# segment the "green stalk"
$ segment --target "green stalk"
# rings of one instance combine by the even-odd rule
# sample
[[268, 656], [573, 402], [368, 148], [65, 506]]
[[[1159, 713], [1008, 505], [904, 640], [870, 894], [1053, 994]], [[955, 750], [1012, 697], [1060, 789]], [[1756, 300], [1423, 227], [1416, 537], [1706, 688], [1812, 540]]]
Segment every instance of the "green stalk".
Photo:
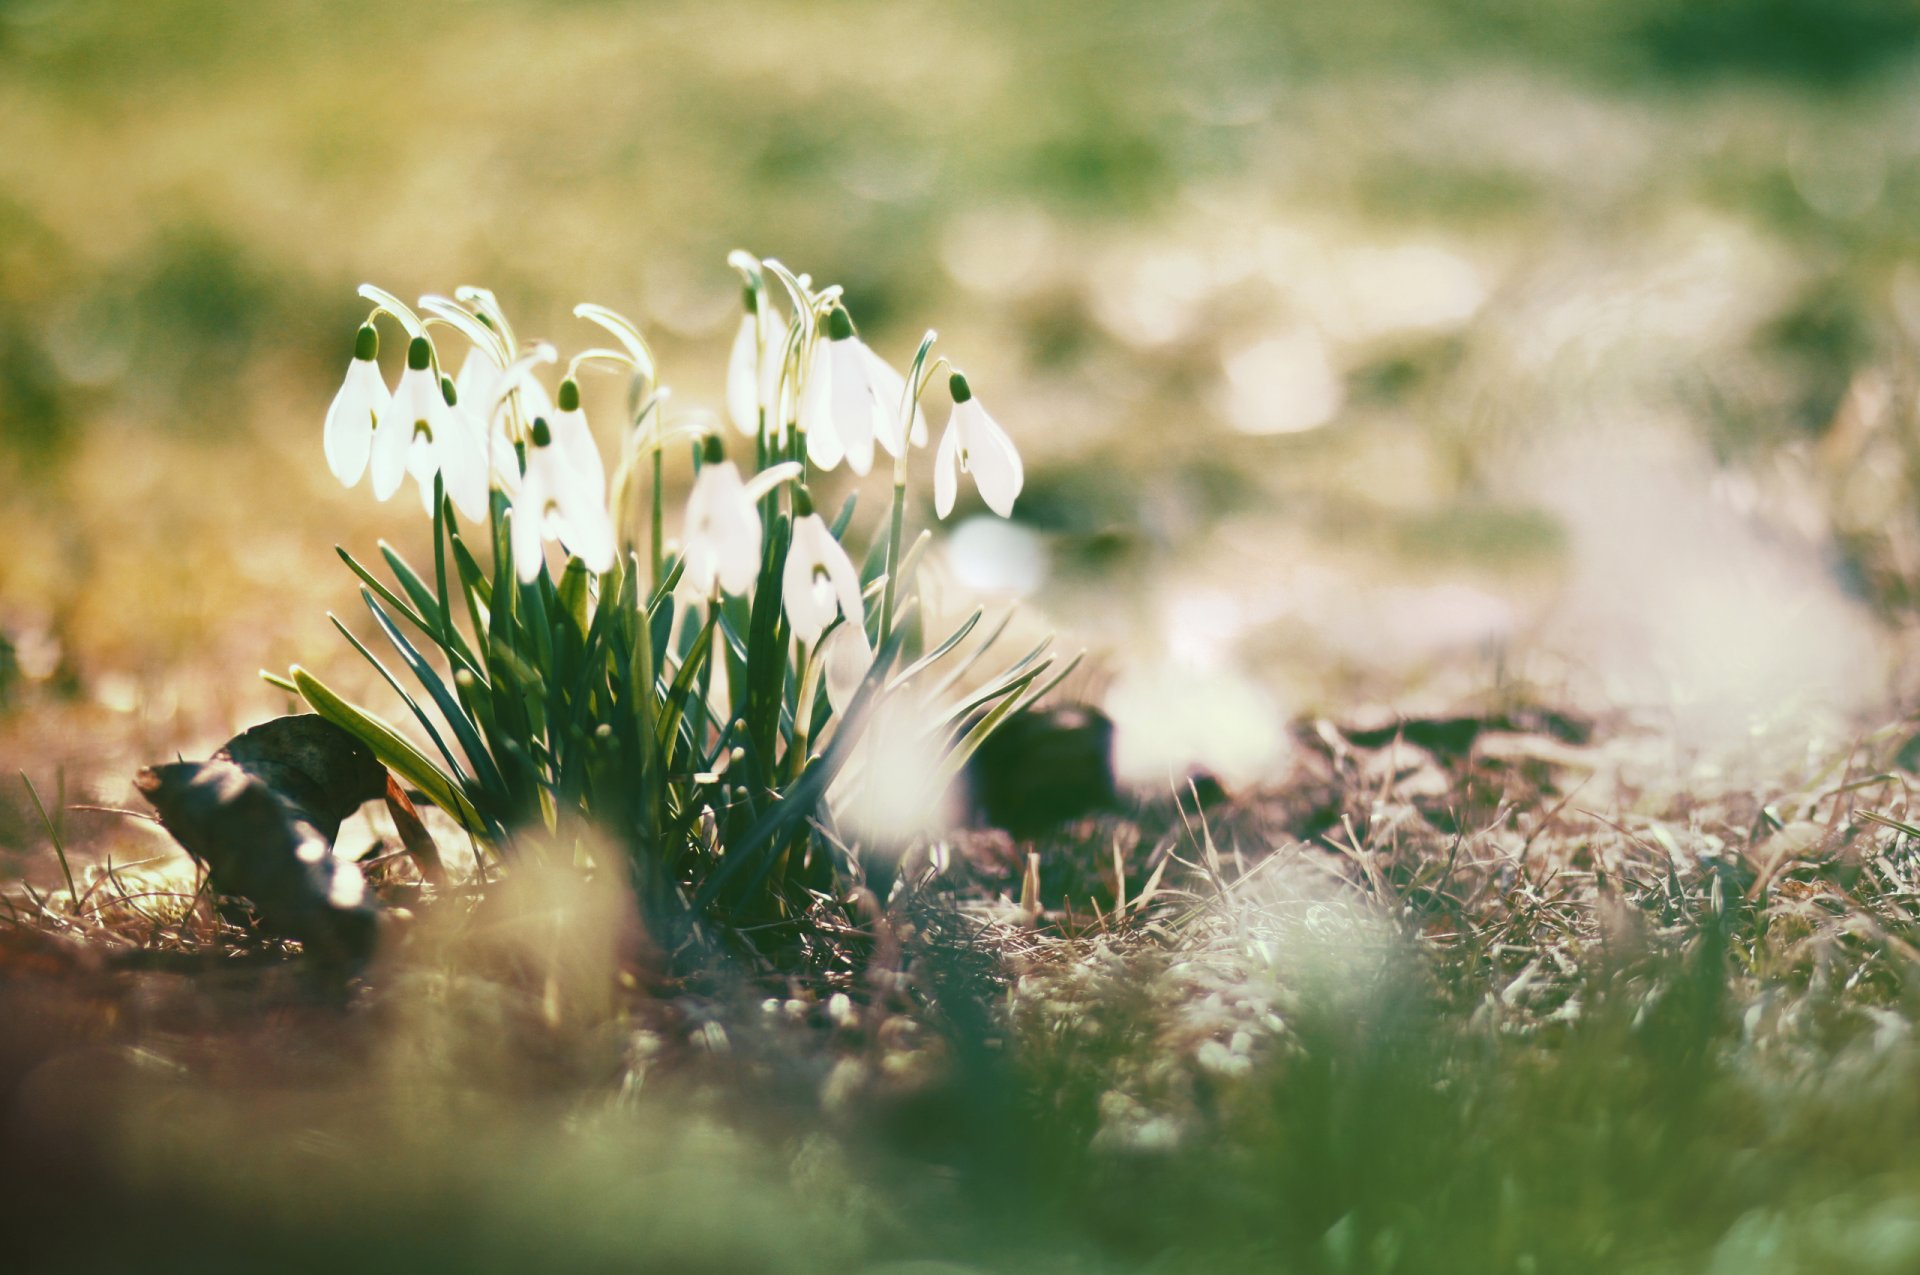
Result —
[[906, 481], [906, 456], [911, 447], [903, 445], [901, 456], [896, 457], [886, 558], [886, 576], [883, 595], [879, 641], [885, 644], [892, 631], [896, 601], [897, 574], [900, 563], [903, 530]]
[[664, 548], [663, 537], [663, 467], [662, 444], [656, 429], [652, 453], [651, 558], [650, 593], [657, 592], [663, 573]]
[[894, 481], [886, 559], [886, 577], [883, 594], [879, 644], [885, 644], [893, 630], [901, 555], [908, 457], [910, 453], [913, 421], [919, 398], [929, 378], [922, 374], [937, 334], [930, 329], [923, 337], [905, 379], [905, 396], [900, 408], [901, 450], [894, 463]]

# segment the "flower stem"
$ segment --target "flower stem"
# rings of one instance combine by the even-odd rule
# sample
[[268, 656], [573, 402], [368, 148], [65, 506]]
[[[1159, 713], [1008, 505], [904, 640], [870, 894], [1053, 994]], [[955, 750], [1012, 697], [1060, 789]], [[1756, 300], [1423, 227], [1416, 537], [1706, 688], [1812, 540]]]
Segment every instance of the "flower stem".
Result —
[[652, 453], [652, 467], [651, 538], [650, 552], [651, 556], [650, 595], [658, 590], [663, 574], [663, 469], [662, 444], [656, 429]]
[[900, 561], [903, 532], [908, 446], [903, 445], [900, 456], [895, 459], [889, 533], [886, 558], [886, 577], [883, 596], [879, 642], [884, 644], [891, 635], [896, 603], [897, 575]]

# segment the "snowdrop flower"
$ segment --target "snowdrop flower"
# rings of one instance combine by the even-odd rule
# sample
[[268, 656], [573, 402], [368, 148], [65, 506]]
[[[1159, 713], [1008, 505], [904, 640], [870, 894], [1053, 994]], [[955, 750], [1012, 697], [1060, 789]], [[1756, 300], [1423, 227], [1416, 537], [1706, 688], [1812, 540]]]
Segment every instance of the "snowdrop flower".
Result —
[[797, 639], [810, 645], [817, 643], [823, 631], [837, 618], [845, 616], [849, 624], [861, 626], [864, 616], [859, 575], [848, 555], [804, 493], [795, 492], [796, 517], [783, 573], [783, 596], [791, 630]]
[[[823, 663], [828, 700], [836, 712], [844, 712], [872, 664], [874, 654], [865, 633], [862, 593], [858, 571], [823, 519], [814, 510], [804, 489], [795, 493], [796, 516], [783, 574], [783, 598], [790, 626], [796, 639], [807, 644], [819, 643], [818, 656]], [[820, 635], [838, 620], [843, 621], [827, 632], [823, 642]]]
[[330, 469], [344, 486], [355, 486], [368, 465], [376, 420], [386, 411], [392, 397], [377, 366], [378, 335], [371, 323], [358, 329], [354, 354], [342, 383], [331, 404], [324, 423], [323, 444]]
[[423, 510], [434, 517], [434, 479], [439, 474], [445, 491], [463, 515], [476, 523], [487, 517], [490, 485], [485, 443], [475, 420], [461, 408], [453, 379], [442, 377], [439, 382], [443, 409], [438, 420], [416, 421], [406, 467], [418, 484]]
[[1011, 440], [973, 396], [964, 375], [954, 371], [949, 382], [954, 407], [936, 456], [934, 475], [936, 514], [946, 519], [955, 505], [959, 471], [971, 473], [985, 503], [1000, 517], [1009, 517], [1024, 480], [1022, 462]]
[[757, 437], [764, 422], [776, 435], [784, 432], [784, 422], [778, 419], [782, 335], [786, 324], [772, 303], [763, 301], [751, 287], [745, 293], [746, 312], [742, 317], [729, 358], [726, 386], [726, 405], [729, 418], [744, 436]]
[[554, 444], [575, 470], [595, 487], [604, 492], [606, 485], [606, 473], [603, 461], [581, 406], [577, 382], [570, 377], [561, 383], [557, 401], [557, 412], [550, 417]]
[[526, 449], [526, 466], [512, 521], [512, 547], [518, 576], [524, 583], [536, 579], [543, 565], [542, 541], [555, 538], [597, 575], [612, 569], [616, 555], [614, 533], [606, 502], [604, 481], [578, 469], [561, 447], [558, 436], [543, 417], [534, 420]]
[[857, 337], [845, 309], [836, 306], [828, 314], [822, 339], [816, 339], [808, 365], [799, 423], [808, 432], [808, 459], [825, 470], [835, 468], [843, 457], [855, 473], [863, 476], [871, 470], [876, 439], [897, 457], [905, 447], [897, 414], [905, 393], [905, 382]]
[[726, 460], [720, 438], [710, 435], [704, 441], [703, 463], [687, 503], [683, 548], [685, 588], [701, 596], [712, 596], [716, 583], [725, 592], [738, 595], [748, 593], [759, 571], [762, 529], [757, 509], [733, 462]]
[[372, 434], [372, 493], [381, 500], [393, 496], [409, 472], [432, 488], [434, 473], [442, 469], [442, 458], [450, 465], [444, 470], [449, 494], [460, 488], [456, 500], [468, 518], [486, 512], [486, 469], [477, 470], [480, 492], [474, 494], [470, 451], [460, 445], [448, 445], [443, 458], [440, 443], [458, 444], [468, 439], [467, 430], [447, 405], [444, 387], [432, 369], [434, 350], [422, 335], [407, 344], [407, 370], [399, 375], [399, 384]]

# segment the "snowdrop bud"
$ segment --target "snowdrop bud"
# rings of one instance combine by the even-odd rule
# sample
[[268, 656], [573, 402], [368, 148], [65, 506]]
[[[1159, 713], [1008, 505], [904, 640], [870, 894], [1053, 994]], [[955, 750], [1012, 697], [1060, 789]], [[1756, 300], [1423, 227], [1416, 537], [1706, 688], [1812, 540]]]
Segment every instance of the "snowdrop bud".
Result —
[[441, 389], [443, 398], [448, 407], [454, 407], [458, 405], [458, 395], [454, 379], [443, 374], [441, 378]]
[[964, 374], [956, 371], [949, 376], [949, 387], [952, 400], [956, 405], [965, 403], [972, 398], [972, 392]]
[[840, 341], [848, 339], [854, 335], [854, 329], [850, 316], [843, 307], [835, 306], [828, 312], [826, 328], [827, 334], [831, 340]]
[[410, 370], [423, 371], [430, 366], [432, 359], [432, 350], [430, 342], [424, 337], [414, 337], [409, 344], [407, 364]]
[[561, 382], [557, 399], [557, 406], [562, 412], [577, 411], [580, 407], [580, 396], [577, 381], [571, 377]]
[[363, 324], [357, 332], [354, 357], [358, 360], [368, 362], [377, 359], [379, 347], [378, 332], [372, 324]]
[[725, 447], [719, 435], [709, 434], [703, 439], [701, 447], [701, 459], [703, 465], [711, 465], [719, 463], [725, 460]]
[[534, 445], [538, 447], [548, 447], [552, 441], [551, 429], [544, 417], [538, 417], [533, 421], [531, 433]]
[[812, 515], [815, 511], [809, 492], [803, 484], [795, 484], [792, 493], [792, 513], [797, 518]]

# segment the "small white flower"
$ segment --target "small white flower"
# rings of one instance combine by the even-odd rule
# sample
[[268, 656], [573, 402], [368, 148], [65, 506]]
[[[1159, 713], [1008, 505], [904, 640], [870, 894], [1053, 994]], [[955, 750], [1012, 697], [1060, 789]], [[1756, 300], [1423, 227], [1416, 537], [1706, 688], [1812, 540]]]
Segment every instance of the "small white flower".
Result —
[[597, 575], [612, 569], [616, 555], [614, 533], [606, 502], [604, 479], [597, 481], [579, 470], [561, 450], [558, 439], [544, 418], [535, 418], [526, 449], [526, 468], [515, 503], [512, 531], [512, 548], [519, 579], [528, 583], [538, 576], [544, 561], [542, 541], [555, 538]]
[[808, 365], [800, 411], [800, 425], [807, 431], [808, 459], [823, 469], [833, 469], [843, 457], [855, 473], [864, 476], [871, 470], [876, 440], [897, 456], [900, 452], [898, 410], [904, 394], [904, 380], [891, 370], [855, 334], [844, 309], [836, 307], [829, 312], [823, 333], [816, 339]]
[[794, 637], [810, 645], [817, 643], [823, 630], [837, 618], [844, 615], [850, 625], [861, 626], [864, 615], [859, 573], [820, 515], [808, 512], [795, 519], [783, 575], [783, 600]]
[[744, 436], [755, 437], [760, 433], [762, 416], [776, 435], [785, 427], [778, 414], [778, 394], [785, 323], [777, 309], [767, 302], [764, 313], [756, 313], [757, 295], [748, 292], [748, 312], [743, 315], [730, 353], [726, 385], [726, 403], [729, 419]]
[[392, 398], [377, 365], [378, 335], [370, 324], [362, 326], [357, 334], [354, 356], [328, 411], [323, 432], [323, 445], [330, 469], [343, 485], [353, 487], [367, 468], [377, 419], [385, 412]]
[[374, 494], [384, 502], [399, 489], [410, 468], [414, 439], [423, 432], [430, 438], [449, 414], [438, 379], [431, 370], [431, 347], [424, 337], [410, 341], [407, 364], [387, 408], [379, 417], [371, 447], [371, 477]]
[[1012, 441], [972, 395], [965, 377], [957, 372], [949, 378], [954, 407], [937, 452], [934, 471], [936, 512], [942, 520], [952, 512], [957, 495], [958, 471], [970, 472], [986, 505], [1001, 517], [1009, 517], [1024, 480], [1023, 465]]
[[706, 458], [688, 499], [683, 540], [684, 588], [700, 596], [711, 596], [716, 583], [724, 592], [739, 595], [749, 592], [759, 571], [762, 529], [757, 509], [733, 462], [724, 459], [717, 437], [706, 439]]

